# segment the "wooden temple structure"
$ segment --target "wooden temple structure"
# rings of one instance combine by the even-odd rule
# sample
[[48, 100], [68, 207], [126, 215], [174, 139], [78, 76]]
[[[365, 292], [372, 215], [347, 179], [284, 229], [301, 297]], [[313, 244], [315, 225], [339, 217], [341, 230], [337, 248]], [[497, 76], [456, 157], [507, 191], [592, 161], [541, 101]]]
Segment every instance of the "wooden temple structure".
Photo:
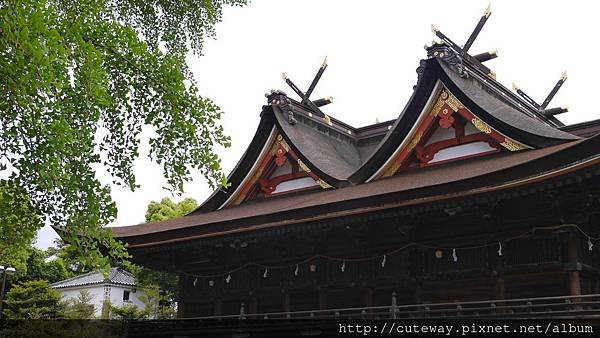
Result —
[[305, 93], [285, 75], [284, 79], [300, 99], [295, 99], [278, 89], [268, 93], [254, 138], [229, 177], [230, 186], [214, 192], [196, 211], [177, 219], [112, 229], [118, 238], [127, 244], [135, 263], [154, 269], [180, 274], [179, 316], [183, 318], [239, 314], [242, 302], [246, 314], [363, 307], [389, 305], [393, 293], [398, 304], [414, 304], [556, 296], [576, 296], [600, 291], [600, 120], [565, 126], [556, 116], [567, 110], [548, 106], [567, 76], [563, 76], [541, 105], [515, 86], [512, 91], [496, 81], [494, 73], [483, 63], [496, 56], [495, 52], [472, 55], [468, 50], [490, 14], [487, 10], [466, 44], [459, 47], [434, 26], [433, 31], [439, 40], [426, 48], [427, 57], [420, 62], [412, 95], [397, 119], [356, 128], [322, 112], [331, 99], [314, 100], [309, 97], [328, 64], [324, 63]]

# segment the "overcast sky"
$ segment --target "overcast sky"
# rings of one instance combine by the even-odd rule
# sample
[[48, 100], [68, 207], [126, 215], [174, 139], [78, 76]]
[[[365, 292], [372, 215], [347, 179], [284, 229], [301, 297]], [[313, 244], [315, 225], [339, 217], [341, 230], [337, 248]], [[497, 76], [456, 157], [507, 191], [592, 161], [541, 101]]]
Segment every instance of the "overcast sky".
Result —
[[[224, 8], [223, 21], [216, 26], [217, 39], [206, 41], [203, 57], [190, 55], [189, 62], [199, 83], [202, 95], [211, 98], [225, 112], [222, 123], [232, 142], [232, 148], [217, 150], [226, 173], [232, 169], [251, 140], [258, 124], [261, 106], [267, 102], [264, 93], [271, 89], [281, 89], [294, 96], [280, 76], [283, 71], [304, 91], [309, 85], [324, 57], [328, 57], [329, 65], [311, 98], [333, 96], [334, 103], [322, 108], [327, 114], [356, 127], [396, 118], [409, 98], [417, 78], [415, 70], [426, 55], [423, 45], [432, 43], [431, 23], [458, 44], [464, 44], [490, 1], [483, 1], [397, 1], [255, 0], [246, 7]], [[600, 1], [509, 1], [491, 2], [492, 15], [470, 50], [471, 54], [497, 49], [499, 57], [485, 64], [497, 73], [497, 79], [509, 88], [513, 82], [539, 102], [543, 100], [565, 69], [570, 77], [549, 106], [568, 106], [570, 111], [559, 118], [567, 124], [600, 118], [600, 108], [595, 104], [600, 74], [596, 59], [600, 52], [597, 33], [597, 16], [600, 9]], [[133, 225], [143, 222], [147, 203], [167, 196], [178, 200], [190, 196], [201, 202], [212, 193], [200, 176], [187, 186], [183, 196], [171, 196], [162, 188], [165, 181], [158, 166], [149, 162], [143, 153], [136, 165], [136, 175], [141, 187], [134, 192], [114, 187], [113, 196], [120, 212], [111, 226]], [[56, 235], [47, 226], [39, 233], [37, 246], [44, 247], [50, 245]], [[97, 173], [102, 180], [109, 182], [106, 173]]]

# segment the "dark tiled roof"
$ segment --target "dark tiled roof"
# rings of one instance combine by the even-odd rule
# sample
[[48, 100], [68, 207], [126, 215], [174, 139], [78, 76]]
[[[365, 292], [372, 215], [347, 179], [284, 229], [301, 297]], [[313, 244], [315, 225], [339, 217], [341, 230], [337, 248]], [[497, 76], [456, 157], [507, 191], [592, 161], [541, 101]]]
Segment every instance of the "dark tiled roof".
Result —
[[[319, 178], [336, 188], [363, 184], [373, 178], [375, 173], [380, 170], [409, 136], [422, 111], [426, 108], [436, 91], [443, 85], [480, 119], [505, 136], [536, 149], [571, 141], [592, 135], [594, 127], [577, 135], [577, 128], [558, 128], [556, 123], [489, 76], [473, 68], [461, 77], [447, 59], [431, 56], [427, 60], [422, 60], [418, 69], [418, 82], [408, 103], [395, 120], [359, 128], [355, 128], [334, 118], [327, 119], [288, 97], [282, 91], [273, 91], [267, 95], [269, 105], [263, 106], [259, 127], [247, 151], [229, 177], [230, 186], [217, 191], [192, 214], [212, 212], [227, 205], [226, 201], [234, 194], [257, 161], [257, 157], [267, 140], [272, 128], [276, 127], [296, 153]], [[290, 113], [295, 119], [297, 123], [289, 123]]]
[[581, 137], [589, 137], [600, 134], [600, 119], [588, 121], [575, 124], [562, 127], [563, 128], [560, 129]]
[[[557, 156], [568, 161], [576, 161], [579, 156], [585, 156], [600, 144], [600, 136], [592, 139], [575, 141], [535, 150], [507, 153], [460, 161], [441, 166], [435, 166], [405, 172], [402, 174], [364, 184], [337, 189], [251, 201], [243, 204], [204, 214], [186, 216], [166, 221], [123, 227], [111, 228], [116, 235], [127, 242], [129, 237], [155, 234], [163, 239], [167, 232], [194, 227], [196, 233], [212, 234], [247, 228], [255, 224], [263, 224], [278, 218], [284, 223], [288, 220], [296, 219], [297, 215], [291, 212], [306, 210], [313, 208], [324, 208], [330, 212], [338, 211], [345, 208], [356, 208], [355, 201], [368, 199], [373, 201], [379, 196], [397, 195], [396, 203], [419, 196], [418, 191], [428, 189], [428, 195], [434, 187], [440, 187], [445, 194], [461, 192], [466, 181], [478, 180], [473, 187], [487, 187], [502, 184], [509, 179], [507, 173], [512, 172], [516, 179], [538, 174], [545, 170], [551, 170], [563, 164], [556, 160]], [[523, 173], [514, 170], [529, 165]], [[534, 164], [547, 158], [540, 168]], [[310, 217], [311, 212], [305, 212], [305, 217]], [[494, 176], [493, 180], [485, 179]]]
[[320, 128], [311, 126], [306, 124], [300, 120], [295, 124], [290, 124], [283, 120], [283, 114], [275, 112], [278, 123], [290, 140], [291, 144], [299, 149], [302, 154], [308, 161], [329, 175], [339, 180], [344, 180], [358, 168], [361, 164], [360, 156], [356, 146], [352, 140], [345, 140], [328, 134], [330, 128]]
[[521, 109], [508, 102], [506, 98], [497, 96], [498, 94], [491, 92], [483, 82], [477, 80], [473, 77], [466, 78], [461, 78], [457, 73], [452, 70], [443, 62], [438, 62], [446, 74], [465, 96], [466, 96], [485, 112], [491, 115], [498, 120], [508, 125], [522, 130], [528, 133], [542, 137], [560, 140], [573, 140], [579, 137], [570, 134], [530, 116]]
[[102, 284], [114, 284], [132, 286], [136, 285], [135, 277], [130, 273], [119, 268], [111, 268], [111, 269], [107, 278], [105, 278], [103, 273], [99, 271], [97, 272], [91, 272], [51, 284], [51, 287], [56, 288], [66, 288]]

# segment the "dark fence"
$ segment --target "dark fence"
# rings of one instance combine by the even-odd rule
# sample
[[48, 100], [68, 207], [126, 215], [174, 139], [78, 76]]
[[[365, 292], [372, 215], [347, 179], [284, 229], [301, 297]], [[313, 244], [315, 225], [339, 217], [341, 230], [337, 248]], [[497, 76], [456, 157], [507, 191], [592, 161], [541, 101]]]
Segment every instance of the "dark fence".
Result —
[[560, 317], [569, 318], [584, 318], [588, 316], [600, 316], [600, 294], [594, 294], [575, 296], [563, 296], [479, 301], [423, 304], [396, 305], [396, 294], [392, 294], [390, 306], [362, 307], [287, 312], [247, 313], [245, 305], [241, 303], [239, 314], [233, 315], [212, 316], [188, 318], [180, 320], [190, 319], [198, 320], [233, 319], [249, 320], [254, 319], [309, 319], [313, 318], [328, 319], [395, 319], [456, 318], [552, 318]]

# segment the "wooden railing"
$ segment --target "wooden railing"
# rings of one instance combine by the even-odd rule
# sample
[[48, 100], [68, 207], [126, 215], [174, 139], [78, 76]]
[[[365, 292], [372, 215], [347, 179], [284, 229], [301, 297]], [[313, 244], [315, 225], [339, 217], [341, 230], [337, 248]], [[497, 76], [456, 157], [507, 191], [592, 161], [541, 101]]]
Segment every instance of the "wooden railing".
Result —
[[468, 302], [421, 304], [409, 305], [397, 305], [395, 295], [392, 296], [390, 306], [346, 308], [305, 311], [260, 313], [247, 314], [243, 303], [240, 307], [240, 313], [233, 315], [211, 316], [166, 320], [142, 320], [128, 321], [126, 327], [128, 337], [171, 336], [175, 337], [191, 335], [222, 337], [249, 337], [251, 332], [261, 336], [276, 337], [293, 335], [315, 335], [326, 330], [335, 333], [341, 323], [359, 323], [363, 321], [370, 323], [393, 321], [417, 323], [420, 318], [430, 323], [452, 321], [461, 322], [479, 319], [486, 320], [513, 321], [537, 319], [568, 320], [583, 319], [587, 322], [600, 317], [600, 294], [589, 295], [478, 301]]
[[594, 316], [600, 317], [600, 294], [593, 294], [577, 296], [563, 296], [480, 301], [400, 305], [396, 305], [396, 297], [394, 293], [391, 298], [391, 304], [387, 306], [364, 307], [282, 312], [256, 313], [250, 314], [246, 312], [245, 305], [241, 304], [239, 314], [232, 315], [210, 316], [187, 318], [181, 320], [192, 319], [196, 320], [235, 319], [241, 320], [264, 319], [309, 319], [313, 318], [326, 319], [393, 319], [458, 318], [548, 318], [564, 317], [575, 318]]

